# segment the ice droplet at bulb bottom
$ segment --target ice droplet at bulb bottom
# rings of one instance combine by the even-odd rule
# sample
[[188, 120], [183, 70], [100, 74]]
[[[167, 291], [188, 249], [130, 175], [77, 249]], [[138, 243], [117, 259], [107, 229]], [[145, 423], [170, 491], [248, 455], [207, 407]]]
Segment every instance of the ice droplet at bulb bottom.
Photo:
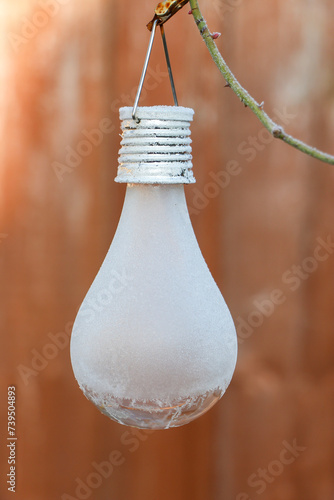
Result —
[[149, 401], [133, 399], [119, 399], [109, 395], [95, 394], [88, 389], [82, 388], [85, 396], [99, 408], [101, 412], [113, 420], [121, 424], [134, 427], [158, 430], [181, 426], [188, 423], [197, 418], [206, 412], [220, 399], [223, 394], [220, 388], [213, 392], [209, 391], [203, 395], [190, 397], [169, 402], [167, 407], [165, 402], [158, 400], [153, 400]]
[[121, 108], [123, 137], [117, 181], [128, 183], [123, 209], [117, 230], [105, 260], [81, 306], [74, 324], [71, 342], [71, 357], [74, 373], [82, 391], [105, 415], [122, 424], [141, 428], [162, 429], [184, 425], [208, 411], [223, 395], [232, 377], [236, 362], [237, 340], [234, 324], [226, 304], [205, 263], [192, 228], [185, 200], [183, 184], [193, 182], [189, 126], [194, 112], [187, 108], [165, 107], [156, 106], [152, 108], [138, 108], [139, 124], [131, 119], [131, 108]]

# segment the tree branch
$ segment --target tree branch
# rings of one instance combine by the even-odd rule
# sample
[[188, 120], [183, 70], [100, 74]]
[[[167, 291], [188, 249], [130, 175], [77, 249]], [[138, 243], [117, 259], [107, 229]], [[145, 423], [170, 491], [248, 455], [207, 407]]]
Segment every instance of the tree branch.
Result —
[[330, 155], [310, 146], [303, 142], [285, 133], [283, 127], [274, 122], [263, 110], [263, 103], [259, 104], [240, 84], [226, 63], [219, 51], [214, 40], [213, 36], [209, 30], [207, 24], [202, 15], [197, 0], [189, 0], [195, 22], [208, 49], [212, 58], [229, 86], [241, 100], [245, 106], [249, 107], [269, 132], [276, 138], [280, 139], [304, 153], [321, 161], [334, 165], [334, 156]]

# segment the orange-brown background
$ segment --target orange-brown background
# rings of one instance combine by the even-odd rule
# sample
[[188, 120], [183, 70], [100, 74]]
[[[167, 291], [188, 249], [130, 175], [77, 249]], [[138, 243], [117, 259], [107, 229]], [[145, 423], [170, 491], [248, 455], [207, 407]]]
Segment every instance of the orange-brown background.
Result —
[[[128, 429], [110, 421], [82, 396], [72, 375], [68, 344], [56, 353], [51, 334], [60, 333], [65, 345], [69, 326], [108, 249], [118, 221], [125, 188], [114, 183], [119, 143], [118, 106], [132, 103], [144, 59], [149, 35], [145, 27], [155, 8], [155, 0], [65, 0], [30, 37], [17, 38], [29, 21], [43, 23], [42, 6], [48, 1], [26, 0], [0, 1], [1, 36], [0, 49], [1, 162], [0, 171], [1, 346], [1, 466], [0, 499], [12, 498], [6, 489], [6, 397], [8, 384], [17, 387], [17, 499], [28, 500], [79, 498], [75, 493], [78, 477], [85, 483], [94, 469], [93, 462], [106, 461], [111, 451], [118, 450], [125, 460], [87, 496], [95, 500], [261, 500], [334, 500], [334, 339], [334, 254], [330, 254], [293, 292], [282, 277], [296, 265], [309, 266], [319, 238], [334, 237], [334, 168], [298, 153], [281, 142], [269, 141], [260, 123], [244, 108], [222, 79], [211, 60], [186, 7], [165, 26], [180, 103], [194, 108], [196, 113], [192, 131], [196, 185], [186, 188], [193, 224], [205, 258], [238, 324], [256, 311], [256, 301], [266, 301], [273, 289], [279, 289], [286, 299], [240, 342], [238, 363], [233, 382], [221, 402], [204, 417], [182, 428], [134, 436], [130, 446]], [[333, 0], [288, 1], [238, 0], [202, 0], [201, 6], [212, 30], [223, 32], [218, 44], [237, 77], [271, 115], [282, 115], [289, 132], [333, 154], [334, 115]], [[64, 173], [61, 183], [55, 174], [54, 162], [64, 163], [67, 146], [74, 147], [106, 117], [116, 126], [74, 170]], [[152, 71], [142, 105], [172, 104], [161, 44], [158, 36], [150, 65]], [[285, 443], [295, 442], [305, 449], [275, 477], [271, 475], [262, 494], [251, 484], [250, 475], [259, 473], [259, 468], [274, 470]], [[231, 160], [238, 162], [238, 172], [223, 189], [213, 181], [214, 173], [221, 175]], [[52, 358], [33, 372], [22, 372], [33, 367], [33, 358], [45, 352]]]

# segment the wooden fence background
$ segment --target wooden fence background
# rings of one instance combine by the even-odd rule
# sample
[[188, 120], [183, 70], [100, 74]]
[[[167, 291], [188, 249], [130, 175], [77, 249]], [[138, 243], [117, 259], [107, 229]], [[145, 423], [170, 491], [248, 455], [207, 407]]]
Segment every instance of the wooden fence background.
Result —
[[[196, 113], [192, 131], [196, 185], [186, 188], [190, 212], [201, 249], [236, 321], [240, 341], [238, 364], [232, 384], [220, 403], [202, 418], [182, 428], [146, 434], [112, 423], [82, 396], [72, 375], [68, 343], [72, 320], [110, 245], [121, 211], [125, 187], [114, 184], [119, 144], [118, 106], [132, 104], [150, 35], [144, 27], [154, 11], [155, 0], [110, 0], [0, 0], [0, 106], [1, 148], [0, 152], [1, 384], [0, 499], [14, 498], [6, 486], [8, 448], [6, 439], [7, 386], [17, 386], [17, 499], [171, 500], [334, 500], [334, 334], [333, 168], [307, 157], [270, 137], [248, 109], [244, 108], [219, 75], [186, 8], [165, 26], [180, 103], [194, 108]], [[240, 81], [290, 133], [333, 154], [334, 116], [334, 59], [333, 28], [334, 5], [332, 0], [287, 1], [201, 0], [201, 6], [212, 30], [224, 33], [217, 43]], [[159, 37], [153, 50], [147, 87], [141, 105], [173, 104]], [[69, 151], [77, 151], [86, 134], [106, 123], [116, 129], [104, 133], [102, 142], [61, 170]], [[119, 451], [118, 464], [101, 476], [93, 465], [108, 461], [113, 450]], [[238, 175], [227, 175], [232, 160]]]

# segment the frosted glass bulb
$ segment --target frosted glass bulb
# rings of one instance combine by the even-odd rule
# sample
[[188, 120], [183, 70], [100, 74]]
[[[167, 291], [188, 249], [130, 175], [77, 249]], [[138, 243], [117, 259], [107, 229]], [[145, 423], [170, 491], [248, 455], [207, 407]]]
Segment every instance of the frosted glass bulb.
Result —
[[123, 138], [117, 182], [128, 182], [124, 205], [117, 230], [104, 262], [82, 304], [75, 321], [71, 342], [71, 356], [74, 373], [83, 392], [103, 413], [119, 423], [142, 428], [163, 429], [183, 425], [203, 414], [219, 400], [230, 382], [236, 364], [237, 340], [234, 324], [226, 304], [202, 256], [192, 228], [186, 204], [183, 184], [194, 182], [191, 169], [189, 127], [193, 111], [187, 108], [158, 107], [138, 108], [138, 115], [141, 120], [138, 125], [132, 120], [130, 108], [121, 108]]

